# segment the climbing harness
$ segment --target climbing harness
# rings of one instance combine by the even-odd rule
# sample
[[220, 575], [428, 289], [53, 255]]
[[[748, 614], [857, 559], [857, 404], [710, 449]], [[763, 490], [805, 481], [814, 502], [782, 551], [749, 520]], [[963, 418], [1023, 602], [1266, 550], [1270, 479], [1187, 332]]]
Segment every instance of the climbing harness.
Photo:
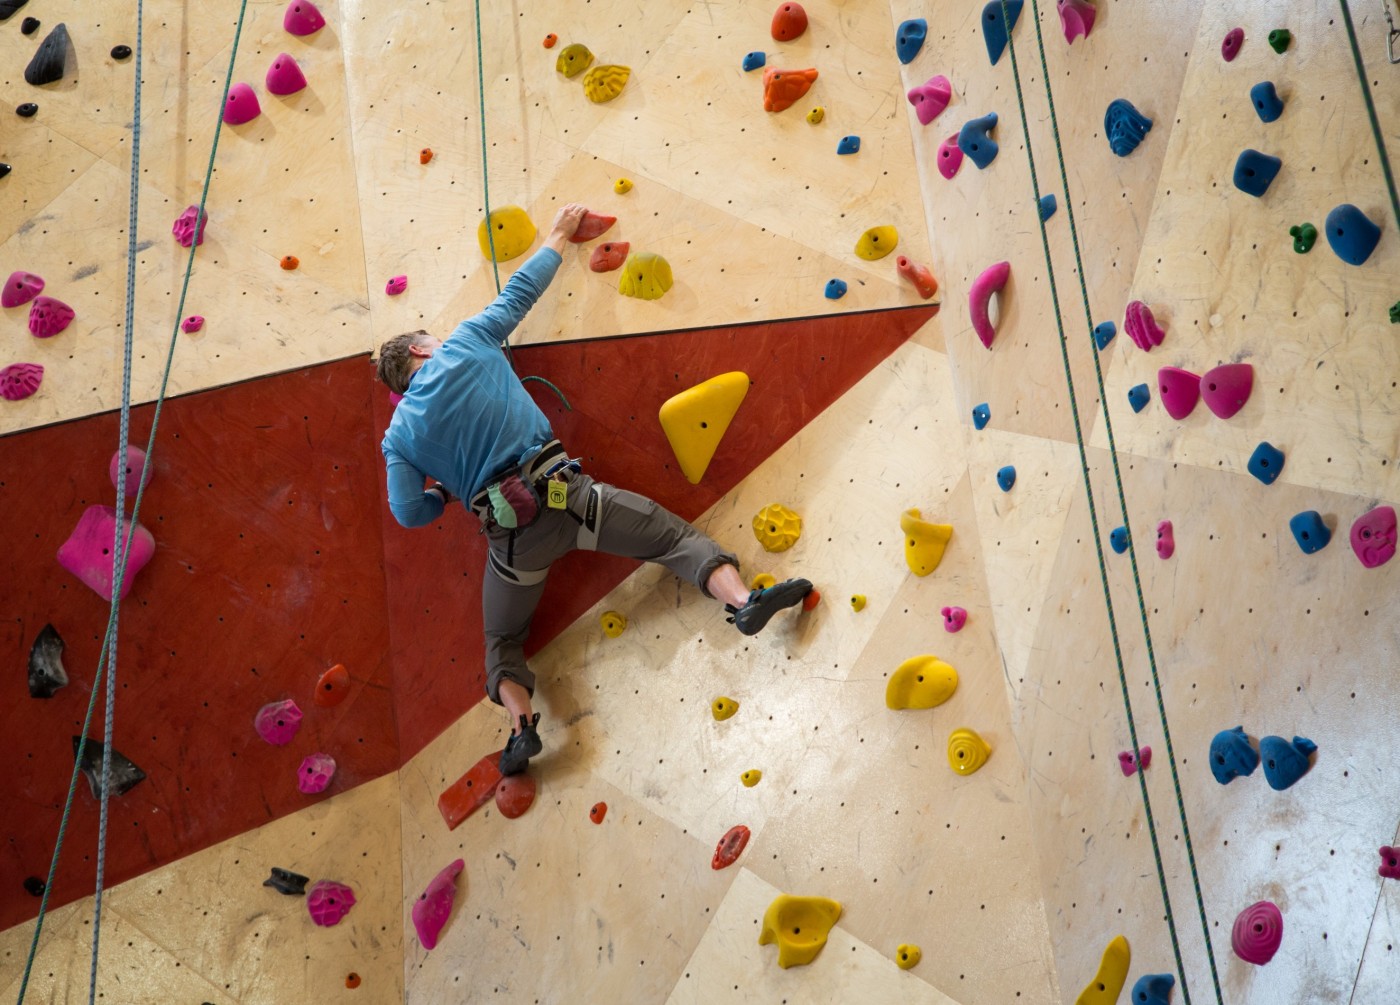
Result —
[[1396, 28], [1391, 12], [1388, 0], [1382, 0], [1385, 16], [1388, 23], [1387, 46], [1387, 56], [1390, 64], [1400, 64], [1400, 55], [1397, 55], [1396, 48], [1397, 39], [1400, 39], [1400, 29]]

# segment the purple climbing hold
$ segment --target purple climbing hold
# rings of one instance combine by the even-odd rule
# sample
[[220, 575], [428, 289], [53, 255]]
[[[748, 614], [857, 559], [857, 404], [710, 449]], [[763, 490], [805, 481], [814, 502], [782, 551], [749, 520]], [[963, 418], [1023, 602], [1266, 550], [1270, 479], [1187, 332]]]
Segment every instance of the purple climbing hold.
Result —
[[268, 92], [275, 95], [284, 96], [299, 92], [308, 85], [303, 72], [295, 60], [289, 54], [280, 53], [268, 69], [265, 80], [265, 85]]
[[402, 275], [393, 277], [386, 283], [386, 294], [393, 296], [401, 294], [406, 291], [408, 284], [407, 276]]
[[412, 919], [420, 941], [424, 949], [431, 950], [436, 947], [442, 930], [450, 916], [457, 892], [456, 879], [464, 868], [464, 859], [455, 860], [439, 872], [413, 905]]
[[147, 463], [145, 451], [138, 447], [128, 445], [125, 451], [116, 451], [109, 464], [109, 475], [115, 487], [119, 478], [124, 479], [125, 493], [129, 500], [150, 482], [151, 468]]
[[952, 94], [951, 83], [946, 76], [936, 75], [926, 82], [907, 91], [907, 99], [913, 105], [921, 125], [927, 125], [940, 115], [950, 103]]
[[[172, 232], [180, 245], [187, 248], [194, 244], [202, 244], [204, 240], [204, 234], [208, 221], [208, 215], [206, 211], [201, 215], [198, 206], [190, 206], [178, 217], [172, 227]], [[195, 219], [199, 217], [199, 224], [196, 231]]]
[[1160, 369], [1158, 373], [1159, 394], [1164, 408], [1173, 419], [1182, 420], [1191, 414], [1200, 398], [1200, 377], [1183, 369], [1169, 366]]
[[315, 5], [308, 0], [294, 0], [289, 5], [284, 15], [284, 29], [293, 35], [304, 36], [313, 34], [325, 25], [325, 20]]
[[319, 926], [328, 927], [338, 924], [349, 912], [356, 902], [353, 890], [346, 885], [327, 880], [321, 880], [312, 885], [307, 894], [307, 908], [313, 922]]
[[233, 83], [229, 90], [223, 114], [223, 121], [229, 125], [241, 125], [261, 115], [260, 103], [251, 86], [245, 82]]
[[42, 381], [44, 368], [38, 364], [21, 362], [9, 365], [0, 370], [0, 398], [11, 401], [23, 400], [36, 392]]
[[[84, 745], [82, 736], [72, 736], [73, 750], [77, 765], [88, 781], [94, 799], [101, 799], [104, 753], [105, 746], [101, 741], [88, 737]], [[147, 777], [146, 773], [137, 765], [112, 747], [108, 761], [108, 781], [110, 785], [109, 796], [121, 796], [133, 788]]]
[[66, 644], [51, 624], [46, 624], [35, 639], [30, 651], [28, 665], [28, 688], [32, 698], [45, 699], [51, 698], [57, 691], [68, 684], [69, 680], [62, 662], [62, 655]]
[[1237, 917], [1232, 929], [1232, 946], [1236, 955], [1243, 961], [1257, 965], [1267, 964], [1277, 952], [1283, 936], [1283, 921], [1281, 912], [1273, 902], [1261, 901], [1243, 910]]
[[[113, 507], [101, 505], [93, 505], [86, 508], [74, 530], [59, 549], [57, 557], [60, 564], [108, 602], [112, 599], [115, 559], [112, 553], [117, 527], [117, 513]], [[126, 568], [119, 596], [125, 598], [130, 591], [137, 575], [149, 562], [155, 551], [154, 538], [146, 528], [123, 518], [122, 523], [126, 540]]]
[[958, 144], [959, 134], [955, 133], [940, 144], [937, 151], [937, 168], [943, 177], [950, 180], [955, 176], [959, 169], [965, 155]]
[[1157, 323], [1149, 306], [1141, 301], [1133, 301], [1127, 306], [1124, 325], [1124, 330], [1134, 344], [1143, 350], [1150, 352], [1153, 347], [1162, 344], [1165, 332]]
[[31, 305], [28, 321], [28, 327], [31, 334], [38, 338], [48, 338], [63, 332], [75, 318], [75, 312], [71, 307], [56, 299], [40, 295], [34, 299]]
[[1229, 419], [1241, 410], [1250, 397], [1253, 383], [1253, 367], [1246, 363], [1219, 365], [1201, 376], [1200, 395], [1212, 412], [1222, 419]]
[[1089, 0], [1057, 0], [1058, 11], [1067, 43], [1072, 44], [1077, 37], [1087, 37], [1091, 32], [1095, 22], [1097, 10]]
[[957, 633], [965, 626], [968, 615], [966, 610], [960, 607], [942, 607], [941, 612], [944, 622], [945, 630], [950, 633]]
[[271, 745], [280, 746], [290, 743], [299, 730], [302, 718], [302, 713], [295, 701], [290, 699], [265, 704], [255, 716], [255, 728], [261, 738]]
[[1221, 50], [1223, 59], [1227, 62], [1232, 62], [1238, 54], [1242, 46], [1245, 36], [1243, 28], [1237, 27], [1227, 33], [1222, 43]]
[[8, 308], [24, 305], [39, 295], [45, 287], [45, 281], [36, 274], [24, 271], [14, 271], [8, 278], [3, 289], [0, 293], [0, 306]]
[[1168, 519], [1158, 523], [1157, 530], [1156, 550], [1160, 558], [1164, 560], [1170, 559], [1174, 553], [1175, 546], [1172, 522]]
[[1397, 513], [1390, 505], [1382, 505], [1375, 508], [1358, 518], [1352, 526], [1350, 536], [1353, 549], [1361, 563], [1368, 569], [1375, 568], [1388, 562], [1395, 555], [1397, 536]]
[[26, 82], [35, 86], [41, 86], [63, 79], [70, 42], [69, 34], [64, 23], [59, 23], [42, 42], [24, 72]]
[[192, 334], [201, 330], [205, 322], [205, 317], [197, 315], [191, 315], [183, 320], [181, 324], [182, 331], [187, 334]]
[[310, 878], [279, 867], [271, 867], [271, 875], [261, 884], [266, 887], [270, 887], [285, 895], [299, 895], [303, 896], [307, 893], [305, 887]]
[[300, 765], [297, 776], [299, 790], [305, 794], [316, 794], [324, 791], [329, 785], [336, 771], [337, 766], [335, 761], [330, 755], [322, 753], [314, 753], [307, 756]]

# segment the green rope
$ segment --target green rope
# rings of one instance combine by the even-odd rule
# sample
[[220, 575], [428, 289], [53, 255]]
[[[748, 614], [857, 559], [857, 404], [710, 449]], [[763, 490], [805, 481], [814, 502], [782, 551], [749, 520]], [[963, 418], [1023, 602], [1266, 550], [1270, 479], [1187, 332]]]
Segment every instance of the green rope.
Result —
[[1339, 0], [1348, 35], [1361, 89], [1376, 143], [1378, 155], [1386, 182], [1393, 212], [1398, 225], [1400, 225], [1400, 197], [1397, 193], [1397, 188], [1374, 103], [1349, 6], [1348, 0]]
[[[1107, 434], [1115, 483], [1128, 541], [1128, 553], [1160, 720], [1204, 939], [1217, 1003], [1223, 1000], [1173, 748], [1144, 599], [1100, 362], [1094, 347], [1091, 351]], [[1057, 326], [1099, 569], [1129, 732], [1134, 750], [1140, 750], [1105, 559], [1071, 366], [1045, 221], [1037, 213]], [[1031, 0], [1032, 13], [1069, 223], [1082, 301], [1091, 347], [1093, 324], [1076, 224], [1041, 29], [1038, 0]], [[1191, 1001], [1150, 799], [1144, 773], [1139, 770], [1138, 779], [1170, 935], [1186, 1005]], [[1036, 206], [1041, 198], [1014, 41], [1008, 29], [1008, 40]], [[1004, 24], [1011, 25], [1005, 0], [1001, 0]]]

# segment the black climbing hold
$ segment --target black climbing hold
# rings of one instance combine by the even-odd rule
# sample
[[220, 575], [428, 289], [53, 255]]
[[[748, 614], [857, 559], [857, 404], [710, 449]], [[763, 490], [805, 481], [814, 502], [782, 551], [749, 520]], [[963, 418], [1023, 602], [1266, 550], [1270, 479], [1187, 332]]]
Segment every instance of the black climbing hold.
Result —
[[7, 163], [0, 163], [0, 179], [6, 176], [12, 171], [12, 166]]
[[70, 683], [61, 661], [65, 643], [51, 624], [46, 624], [35, 639], [30, 651], [28, 667], [28, 684], [31, 698], [51, 698], [56, 691]]
[[25, 79], [29, 84], [37, 86], [53, 83], [63, 78], [70, 40], [65, 24], [59, 23], [42, 42], [25, 70]]
[[[110, 771], [111, 795], [121, 796], [148, 777], [144, 771], [114, 748], [110, 752]], [[89, 737], [83, 749], [83, 755], [78, 765], [88, 781], [94, 798], [100, 798], [102, 765], [104, 748], [104, 743]], [[72, 736], [74, 756], [77, 757], [82, 737]]]
[[131, 47], [123, 44], [115, 46], [110, 53], [111, 57], [115, 60], [124, 60], [128, 58], [132, 55], [132, 51]]
[[40, 27], [40, 23], [39, 19], [32, 17], [26, 17], [22, 23], [21, 28], [22, 35], [31, 35]]
[[278, 867], [271, 867], [271, 876], [262, 885], [274, 888], [285, 895], [306, 895], [305, 886], [310, 878]]
[[46, 889], [46, 884], [44, 880], [34, 876], [29, 876], [22, 882], [25, 889], [31, 896], [38, 897], [42, 897]]
[[16, 107], [16, 112], [19, 116], [27, 118], [34, 116], [39, 109], [38, 104], [31, 102], [26, 102]]
[[25, 6], [28, 0], [0, 0], [0, 21], [4, 21], [8, 19]]

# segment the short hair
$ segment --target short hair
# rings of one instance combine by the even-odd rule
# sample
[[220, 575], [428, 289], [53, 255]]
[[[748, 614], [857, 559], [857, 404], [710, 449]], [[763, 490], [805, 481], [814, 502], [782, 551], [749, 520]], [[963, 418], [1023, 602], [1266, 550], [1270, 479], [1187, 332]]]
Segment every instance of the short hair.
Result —
[[424, 340], [431, 338], [428, 332], [422, 329], [411, 332], [403, 333], [384, 342], [380, 348], [377, 364], [377, 378], [393, 392], [401, 395], [405, 393], [413, 372], [412, 356], [409, 351], [410, 346], [424, 344]]

